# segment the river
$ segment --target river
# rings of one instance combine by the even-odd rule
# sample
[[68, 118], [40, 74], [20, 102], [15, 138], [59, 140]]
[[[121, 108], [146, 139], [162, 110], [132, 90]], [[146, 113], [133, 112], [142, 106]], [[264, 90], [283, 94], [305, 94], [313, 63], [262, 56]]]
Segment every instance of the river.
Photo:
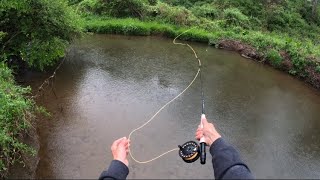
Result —
[[[138, 37], [107, 35], [91, 35], [78, 40], [73, 44], [65, 62], [59, 70], [54, 81], [53, 89], [49, 88], [38, 102], [51, 112], [51, 118], [44, 118], [40, 121], [38, 132], [40, 140], [39, 163], [37, 170], [37, 178], [97, 178], [112, 160], [110, 146], [115, 139], [125, 136], [149, 119], [159, 108], [178, 94], [189, 84], [197, 70], [197, 63], [191, 51], [187, 47], [173, 45], [172, 40], [158, 37]], [[320, 93], [305, 83], [265, 65], [243, 58], [236, 53], [217, 49], [200, 43], [191, 43], [203, 61], [203, 76], [207, 118], [214, 123], [225, 139], [234, 145], [241, 153], [243, 159], [257, 178], [320, 178]], [[151, 123], [133, 135], [131, 142], [132, 151], [139, 160], [147, 160], [194, 138], [194, 134], [200, 119], [201, 107], [199, 79], [187, 92], [161, 112]], [[185, 164], [175, 152], [148, 164], [140, 165], [129, 159], [130, 174], [128, 178], [144, 178], [197, 179], [214, 178], [209, 154], [206, 166], [199, 163]], [[31, 83], [35, 87], [40, 85], [42, 78]]]

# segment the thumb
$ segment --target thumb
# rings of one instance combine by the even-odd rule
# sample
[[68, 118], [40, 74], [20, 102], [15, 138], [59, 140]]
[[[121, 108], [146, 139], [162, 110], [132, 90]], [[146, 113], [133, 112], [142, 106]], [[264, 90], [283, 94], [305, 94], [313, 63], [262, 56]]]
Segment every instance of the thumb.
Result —
[[202, 117], [201, 120], [203, 126], [206, 126], [204, 125], [208, 124], [208, 122], [206, 118], [207, 117]]

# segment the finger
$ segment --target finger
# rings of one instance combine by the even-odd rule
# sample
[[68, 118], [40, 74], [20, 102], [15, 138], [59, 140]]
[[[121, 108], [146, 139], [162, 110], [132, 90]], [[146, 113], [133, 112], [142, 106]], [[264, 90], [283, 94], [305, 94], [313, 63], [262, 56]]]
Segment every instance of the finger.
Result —
[[202, 134], [203, 134], [203, 131], [201, 130], [197, 131], [196, 131], [195, 135]]
[[204, 136], [199, 135], [194, 138], [198, 140], [198, 141]]
[[201, 131], [201, 128], [198, 128], [196, 131], [196, 132]]
[[194, 135], [196, 136], [204, 136], [202, 132], [199, 132]]
[[204, 129], [200, 128], [198, 129], [197, 129], [196, 133], [201, 132], [203, 132], [203, 130]]
[[196, 135], [195, 138], [199, 140], [204, 136], [200, 134], [198, 135]]
[[119, 145], [119, 147], [123, 147], [126, 148], [128, 143], [127, 141], [123, 140]]
[[122, 141], [123, 138], [119, 138], [121, 139], [116, 139], [118, 140], [114, 141], [111, 147], [111, 150], [116, 149], [121, 141]]
[[208, 125], [208, 122], [206, 118], [204, 117], [205, 118], [201, 118], [201, 122], [204, 127], [207, 123]]
[[203, 131], [199, 131], [195, 134], [198, 135], [203, 135]]
[[130, 143], [127, 143], [125, 146], [126, 149], [130, 147]]

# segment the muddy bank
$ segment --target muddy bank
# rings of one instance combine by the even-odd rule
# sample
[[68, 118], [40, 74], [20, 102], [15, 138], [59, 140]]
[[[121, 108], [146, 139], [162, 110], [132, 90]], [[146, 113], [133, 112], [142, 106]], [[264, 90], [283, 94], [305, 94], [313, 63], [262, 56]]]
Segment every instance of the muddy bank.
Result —
[[[36, 152], [34, 156], [27, 154], [21, 154], [21, 159], [23, 159], [24, 163], [25, 164], [17, 163], [16, 163], [9, 168], [8, 177], [10, 179], [35, 179], [36, 177], [36, 170], [40, 159], [37, 153], [38, 152], [40, 148], [40, 143], [36, 128], [31, 128], [22, 138], [24, 143], [28, 145], [33, 148]], [[35, 123], [32, 127], [36, 127]]]
[[[306, 73], [302, 73], [294, 75], [288, 71], [293, 67], [292, 59], [288, 53], [281, 50], [280, 54], [283, 60], [282, 61], [280, 66], [274, 68], [281, 70], [290, 74], [310, 84], [314, 87], [318, 89], [320, 89], [320, 73], [318, 72], [317, 72], [316, 68], [318, 64], [314, 60], [310, 59], [307, 66], [305, 67], [304, 72]], [[269, 59], [266, 59], [264, 54], [260, 53], [254, 48], [251, 46], [241, 42], [242, 41], [230, 40], [221, 40], [217, 45], [217, 47], [221, 49], [225, 49], [238, 52], [241, 56], [250, 59], [266, 64], [273, 66], [270, 61]]]
[[[35, 150], [35, 155], [25, 154], [21, 154], [21, 158], [24, 162], [24, 164], [16, 163], [10, 166], [7, 176], [10, 179], [36, 179], [36, 170], [39, 164], [40, 158], [38, 154], [41, 147], [40, 144], [40, 137], [38, 133], [40, 127], [39, 126], [43, 120], [46, 116], [43, 114], [38, 114], [32, 121], [32, 125], [30, 129], [22, 134], [20, 138], [22, 142], [26, 144]], [[15, 72], [15, 80], [19, 85], [24, 87], [31, 86], [32, 90], [32, 96], [37, 94], [42, 95], [42, 91], [39, 90], [40, 85], [49, 77], [54, 73], [55, 67], [50, 68], [45, 72], [41, 72], [24, 66], [24, 67], [19, 68], [24, 71]], [[50, 83], [45, 86], [40, 90], [46, 91], [51, 90], [52, 86], [48, 87], [54, 82], [50, 81]], [[39, 99], [35, 98], [37, 104], [39, 105]], [[61, 62], [60, 60], [57, 64]]]

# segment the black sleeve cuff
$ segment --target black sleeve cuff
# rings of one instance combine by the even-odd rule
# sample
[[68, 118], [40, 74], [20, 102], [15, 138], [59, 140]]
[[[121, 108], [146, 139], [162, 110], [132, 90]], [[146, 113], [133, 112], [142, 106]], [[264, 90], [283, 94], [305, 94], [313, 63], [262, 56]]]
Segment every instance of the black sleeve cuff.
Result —
[[241, 165], [243, 166], [250, 172], [247, 166], [243, 163], [237, 150], [234, 148], [221, 138], [219, 138], [213, 143], [212, 144], [210, 148], [210, 152], [212, 156], [212, 162], [216, 179], [221, 179], [228, 170], [232, 167], [237, 165]]
[[125, 164], [120, 161], [116, 160], [113, 160], [110, 165], [107, 171], [103, 171], [99, 179], [101, 180], [104, 179], [126, 179], [126, 178], [129, 173], [129, 169]]

